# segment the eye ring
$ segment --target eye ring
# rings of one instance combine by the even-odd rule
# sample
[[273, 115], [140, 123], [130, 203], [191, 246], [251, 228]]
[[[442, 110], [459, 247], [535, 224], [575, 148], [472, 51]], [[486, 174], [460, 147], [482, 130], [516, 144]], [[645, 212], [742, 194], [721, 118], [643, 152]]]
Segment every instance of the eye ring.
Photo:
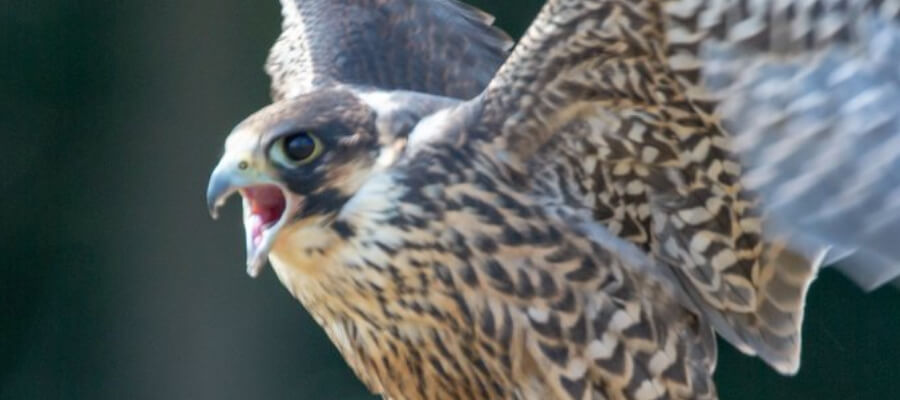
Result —
[[275, 161], [287, 167], [295, 167], [308, 164], [315, 160], [323, 152], [323, 146], [321, 140], [315, 135], [307, 131], [300, 131], [282, 137], [270, 150], [270, 157]]

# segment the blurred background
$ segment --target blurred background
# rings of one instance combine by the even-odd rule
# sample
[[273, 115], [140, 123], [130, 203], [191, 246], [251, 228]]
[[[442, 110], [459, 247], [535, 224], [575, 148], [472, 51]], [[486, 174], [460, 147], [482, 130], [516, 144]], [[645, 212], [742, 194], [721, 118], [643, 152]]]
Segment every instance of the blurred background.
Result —
[[[220, 153], [224, 137], [236, 122], [268, 102], [268, 80], [260, 67], [281, 26], [277, 0], [29, 1], [0, 0], [0, 202], [2, 209], [0, 285], [0, 399], [370, 399], [317, 326], [268, 271], [255, 281], [244, 275], [243, 240], [236, 201], [229, 204], [221, 223], [213, 223], [206, 213], [204, 195], [208, 174]], [[757, 360], [739, 354], [722, 342], [717, 377], [723, 399], [900, 399], [900, 295], [894, 287], [865, 294], [835, 272], [826, 270], [813, 286], [807, 312], [802, 369], [797, 377], [783, 378]], [[543, 2], [535, 0], [470, 1], [498, 16], [498, 24], [514, 35], [520, 34]]]

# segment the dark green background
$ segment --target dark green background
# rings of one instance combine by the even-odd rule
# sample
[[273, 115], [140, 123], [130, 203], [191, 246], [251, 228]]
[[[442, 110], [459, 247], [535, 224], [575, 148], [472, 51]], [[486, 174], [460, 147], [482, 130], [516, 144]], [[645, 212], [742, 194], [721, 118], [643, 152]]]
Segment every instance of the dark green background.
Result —
[[[260, 66], [280, 27], [276, 0], [48, 1], [0, 1], [0, 202], [2, 206], [0, 298], [0, 399], [369, 399], [315, 324], [267, 270], [258, 281], [244, 275], [241, 229], [236, 204], [230, 204], [221, 223], [212, 223], [203, 207], [206, 178], [232, 125], [267, 102], [267, 80]], [[813, 287], [806, 320], [803, 368], [796, 378], [785, 378], [723, 344], [717, 378], [724, 399], [857, 399], [900, 398], [900, 296], [892, 289], [865, 295], [834, 272], [826, 271]], [[499, 24], [518, 35], [538, 9], [539, 0], [475, 1], [498, 17]]]

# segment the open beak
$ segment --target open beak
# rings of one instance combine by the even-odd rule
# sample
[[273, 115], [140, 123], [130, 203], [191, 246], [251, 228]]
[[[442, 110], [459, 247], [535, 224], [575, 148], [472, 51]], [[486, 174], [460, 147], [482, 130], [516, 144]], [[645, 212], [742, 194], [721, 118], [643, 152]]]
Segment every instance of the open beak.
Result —
[[224, 156], [211, 175], [207, 191], [207, 205], [212, 218], [217, 219], [219, 209], [234, 193], [239, 193], [243, 199], [243, 218], [245, 230], [247, 257], [247, 274], [255, 278], [264, 266], [279, 231], [298, 210], [301, 202], [299, 197], [291, 193], [275, 180], [249, 166], [245, 161], [234, 162]]

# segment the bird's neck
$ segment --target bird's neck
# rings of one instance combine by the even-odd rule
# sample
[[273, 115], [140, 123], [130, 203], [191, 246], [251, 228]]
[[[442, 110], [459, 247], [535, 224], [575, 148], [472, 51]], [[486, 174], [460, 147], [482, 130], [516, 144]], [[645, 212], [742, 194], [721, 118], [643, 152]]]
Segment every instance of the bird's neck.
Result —
[[[426, 293], [432, 282], [431, 274], [423, 274], [392, 262], [392, 257], [401, 245], [383, 236], [376, 239], [358, 232], [351, 236], [337, 226], [345, 220], [339, 219], [328, 224], [312, 221], [287, 228], [280, 234], [270, 253], [270, 259], [273, 269], [281, 282], [304, 306], [317, 320], [352, 319], [363, 313], [372, 318], [385, 317], [383, 299]], [[371, 224], [377, 223], [357, 214], [357, 218], [352, 218], [346, 223], [353, 226], [355, 230], [372, 230]]]

